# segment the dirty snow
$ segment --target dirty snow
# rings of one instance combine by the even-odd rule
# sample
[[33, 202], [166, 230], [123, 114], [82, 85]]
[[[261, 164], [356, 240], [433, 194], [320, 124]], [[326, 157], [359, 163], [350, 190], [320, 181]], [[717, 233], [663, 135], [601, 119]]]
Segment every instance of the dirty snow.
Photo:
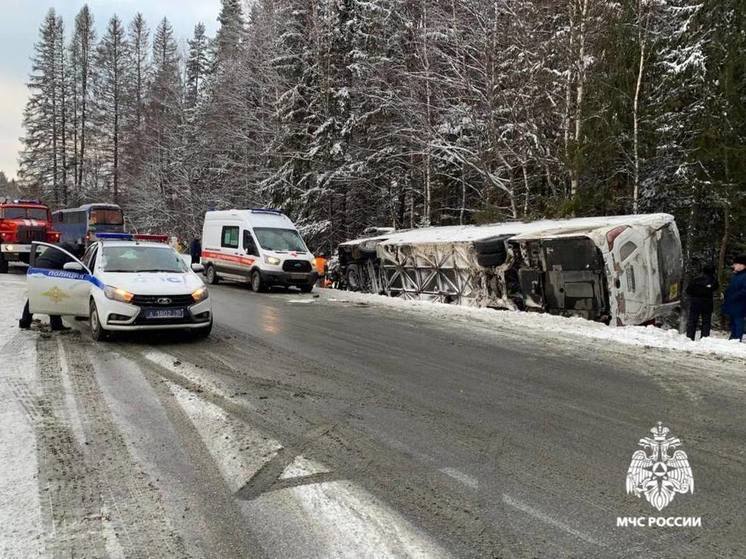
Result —
[[575, 336], [608, 341], [626, 345], [672, 350], [707, 356], [716, 356], [746, 360], [746, 344], [716, 336], [693, 341], [677, 331], [648, 326], [613, 327], [579, 318], [525, 312], [501, 311], [485, 308], [476, 308], [421, 301], [414, 301], [377, 295], [321, 289], [325, 300], [332, 302], [344, 302], [363, 303], [394, 308], [399, 310], [415, 312], [419, 315], [439, 321], [461, 319], [467, 323], [476, 323], [494, 328], [495, 336], [499, 336], [501, 328], [532, 333], [539, 332], [551, 335]]

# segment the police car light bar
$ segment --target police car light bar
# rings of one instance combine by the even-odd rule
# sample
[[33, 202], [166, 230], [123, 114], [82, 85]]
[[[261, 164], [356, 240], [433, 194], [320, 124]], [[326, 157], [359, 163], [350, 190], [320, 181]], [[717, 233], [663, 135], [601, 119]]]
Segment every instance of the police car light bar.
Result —
[[96, 233], [95, 236], [97, 239], [106, 240], [104, 239], [113, 240], [132, 240], [133, 236], [128, 233], [110, 233], [102, 232], [100, 233]]

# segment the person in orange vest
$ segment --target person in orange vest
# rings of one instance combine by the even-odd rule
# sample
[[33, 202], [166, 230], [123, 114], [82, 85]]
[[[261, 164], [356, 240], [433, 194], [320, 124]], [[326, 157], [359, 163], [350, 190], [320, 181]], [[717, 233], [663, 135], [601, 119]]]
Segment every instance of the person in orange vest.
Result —
[[326, 285], [327, 263], [327, 259], [324, 253], [320, 253], [320, 254], [316, 256], [314, 261], [315, 269], [318, 274], [317, 286], [321, 287], [325, 287]]

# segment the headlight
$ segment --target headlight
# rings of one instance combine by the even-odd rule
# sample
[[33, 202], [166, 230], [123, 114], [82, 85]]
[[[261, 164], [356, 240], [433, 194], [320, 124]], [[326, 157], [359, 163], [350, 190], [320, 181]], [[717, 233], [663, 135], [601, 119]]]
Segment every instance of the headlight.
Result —
[[282, 262], [279, 258], [272, 256], [265, 256], [264, 259], [265, 263], [272, 265], [278, 265]]
[[105, 286], [104, 291], [105, 296], [110, 299], [113, 300], [126, 303], [130, 303], [133, 299], [134, 295], [128, 291], [110, 286]]
[[192, 293], [192, 297], [195, 303], [200, 302], [208, 298], [209, 295], [207, 287], [203, 286]]

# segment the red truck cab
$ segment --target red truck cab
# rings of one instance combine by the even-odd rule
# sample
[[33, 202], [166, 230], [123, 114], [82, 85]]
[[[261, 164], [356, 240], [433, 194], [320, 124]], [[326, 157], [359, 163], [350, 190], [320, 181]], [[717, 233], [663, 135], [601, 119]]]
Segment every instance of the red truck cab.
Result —
[[28, 264], [32, 241], [39, 241], [51, 243], [59, 242], [60, 234], [53, 230], [49, 208], [38, 200], [18, 200], [0, 199], [0, 273], [7, 273], [9, 262], [22, 262]]

